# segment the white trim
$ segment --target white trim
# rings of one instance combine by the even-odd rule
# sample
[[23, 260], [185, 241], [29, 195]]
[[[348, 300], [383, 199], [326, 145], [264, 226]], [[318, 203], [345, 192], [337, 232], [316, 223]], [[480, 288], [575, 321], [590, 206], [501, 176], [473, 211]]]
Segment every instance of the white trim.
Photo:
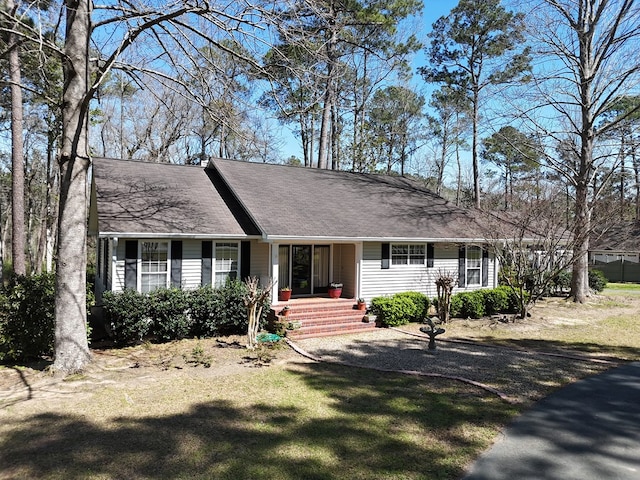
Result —
[[208, 240], [216, 241], [217, 240], [235, 240], [240, 241], [247, 240], [262, 239], [262, 237], [254, 235], [253, 236], [229, 235], [196, 234], [170, 233], [135, 233], [129, 232], [125, 233], [119, 232], [101, 232], [98, 236], [98, 238], [117, 238], [115, 237], [131, 239], [185, 239]]

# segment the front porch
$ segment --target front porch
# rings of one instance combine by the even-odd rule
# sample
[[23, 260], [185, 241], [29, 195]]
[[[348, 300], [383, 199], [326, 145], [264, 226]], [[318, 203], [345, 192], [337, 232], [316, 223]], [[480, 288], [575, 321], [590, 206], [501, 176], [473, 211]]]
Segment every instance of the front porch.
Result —
[[[269, 313], [269, 322], [283, 321], [301, 324], [298, 328], [287, 330], [287, 337], [294, 339], [298, 339], [363, 332], [375, 329], [375, 323], [368, 323], [364, 321], [365, 311], [357, 310], [355, 299], [347, 298], [332, 299], [327, 295], [314, 297], [294, 299], [274, 305]], [[289, 308], [286, 318], [282, 313], [285, 306]]]

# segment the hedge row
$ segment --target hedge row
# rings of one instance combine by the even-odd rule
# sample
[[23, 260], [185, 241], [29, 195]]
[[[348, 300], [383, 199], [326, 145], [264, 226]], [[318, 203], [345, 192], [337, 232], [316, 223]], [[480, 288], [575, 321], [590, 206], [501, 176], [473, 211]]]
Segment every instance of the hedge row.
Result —
[[519, 310], [518, 296], [510, 287], [500, 286], [494, 289], [485, 289], [468, 292], [460, 292], [452, 295], [451, 300], [450, 313], [452, 317], [465, 318], [479, 318], [486, 315], [493, 315], [499, 313], [517, 313]]
[[382, 324], [386, 326], [397, 326], [417, 321], [422, 321], [427, 314], [430, 304], [429, 298], [425, 295], [419, 292], [401, 292], [388, 297], [376, 297], [371, 300], [371, 310]]
[[[224, 286], [217, 288], [205, 287], [190, 291], [175, 289], [159, 289], [147, 294], [142, 294], [130, 289], [118, 293], [106, 292], [103, 296], [103, 304], [105, 320], [110, 328], [110, 333], [114, 341], [119, 344], [132, 344], [149, 337], [159, 341], [167, 341], [192, 337], [210, 337], [214, 336], [247, 333], [247, 313], [244, 303], [244, 297], [247, 292], [245, 284], [237, 280], [228, 282]], [[261, 326], [265, 324], [269, 304], [262, 309]]]

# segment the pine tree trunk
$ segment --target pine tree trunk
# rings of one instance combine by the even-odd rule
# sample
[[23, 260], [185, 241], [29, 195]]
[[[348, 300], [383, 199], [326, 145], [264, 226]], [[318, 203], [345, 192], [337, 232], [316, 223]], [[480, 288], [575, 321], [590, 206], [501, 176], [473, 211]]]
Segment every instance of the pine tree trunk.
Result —
[[[8, 38], [11, 103], [12, 160], [12, 254], [13, 270], [16, 275], [26, 275], [25, 242], [25, 221], [24, 190], [25, 186], [24, 169], [23, 124], [23, 113], [21, 79], [21, 68], [19, 52], [19, 39], [16, 34], [11, 33]], [[13, 14], [16, 6], [12, 0], [8, 0], [7, 7]], [[14, 29], [18, 31], [18, 24], [16, 20]]]

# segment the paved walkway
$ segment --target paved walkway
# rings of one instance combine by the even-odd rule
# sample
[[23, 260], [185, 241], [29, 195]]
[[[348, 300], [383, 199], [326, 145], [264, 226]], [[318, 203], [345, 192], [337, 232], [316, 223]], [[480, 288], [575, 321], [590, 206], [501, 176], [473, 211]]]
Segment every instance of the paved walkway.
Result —
[[533, 408], [519, 417], [508, 427], [494, 446], [478, 459], [464, 480], [560, 480], [640, 480], [640, 362], [635, 362], [582, 380], [558, 391], [537, 403]]

